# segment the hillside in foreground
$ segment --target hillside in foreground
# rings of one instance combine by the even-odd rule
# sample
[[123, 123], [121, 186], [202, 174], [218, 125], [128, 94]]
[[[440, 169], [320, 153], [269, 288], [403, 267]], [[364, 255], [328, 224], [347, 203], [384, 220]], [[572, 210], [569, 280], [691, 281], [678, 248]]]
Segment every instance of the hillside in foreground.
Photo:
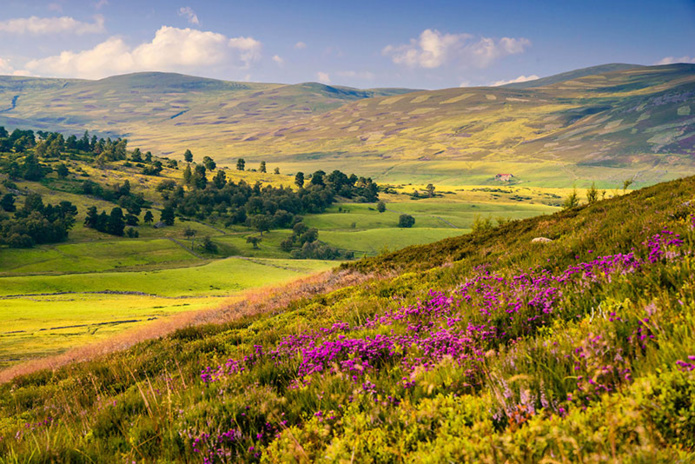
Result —
[[474, 233], [353, 263], [313, 285], [324, 290], [313, 296], [310, 288], [251, 306], [234, 306], [220, 313], [223, 323], [187, 327], [170, 335], [86, 362], [17, 377], [0, 387], [0, 462], [297, 462], [320, 461], [361, 462], [686, 462], [695, 458], [695, 288], [693, 283], [693, 250], [695, 246], [695, 178], [685, 178], [547, 216], [510, 222], [496, 227], [481, 223]]

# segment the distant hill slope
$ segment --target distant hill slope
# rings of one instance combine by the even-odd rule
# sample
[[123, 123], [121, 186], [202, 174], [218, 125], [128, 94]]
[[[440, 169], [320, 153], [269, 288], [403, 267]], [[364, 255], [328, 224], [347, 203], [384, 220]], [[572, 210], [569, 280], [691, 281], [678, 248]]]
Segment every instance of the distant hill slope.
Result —
[[583, 77], [608, 73], [608, 72], [621, 71], [644, 67], [640, 65], [617, 63], [608, 64], [589, 67], [571, 71], [533, 80], [524, 82], [506, 84], [501, 87], [520, 89], [525, 89], [541, 87], [551, 85], [560, 82], [577, 79]]
[[227, 82], [174, 74], [140, 73], [94, 81], [0, 78], [0, 125], [61, 129], [78, 134], [87, 129], [106, 135], [128, 137], [135, 145], [166, 155], [179, 156], [188, 148], [214, 157], [219, 162], [233, 165], [240, 156], [253, 163], [265, 160], [279, 164], [284, 172], [347, 169], [359, 162], [362, 172], [383, 182], [457, 185], [494, 184], [496, 173], [512, 173], [515, 182], [554, 187], [587, 186], [596, 180], [602, 188], [612, 188], [631, 178], [640, 186], [695, 173], [695, 65], [681, 64], [653, 67], [612, 64], [570, 72], [541, 80], [542, 86], [530, 88], [497, 87], [459, 88], [428, 91], [401, 89], [363, 90], [312, 83], [289, 85]]

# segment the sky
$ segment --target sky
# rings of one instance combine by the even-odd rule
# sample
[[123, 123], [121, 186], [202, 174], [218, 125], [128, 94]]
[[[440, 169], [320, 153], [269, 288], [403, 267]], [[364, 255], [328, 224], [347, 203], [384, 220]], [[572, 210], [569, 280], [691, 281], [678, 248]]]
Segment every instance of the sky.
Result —
[[350, 0], [219, 0], [0, 0], [0, 74], [95, 79], [141, 71], [166, 71], [233, 81], [287, 83], [316, 82], [362, 88], [399, 87], [430, 89], [469, 86], [494, 85], [537, 78], [599, 64], [622, 63], [649, 65], [683, 62], [695, 63], [695, 0], [551, 0], [452, 1], [432, 0]]

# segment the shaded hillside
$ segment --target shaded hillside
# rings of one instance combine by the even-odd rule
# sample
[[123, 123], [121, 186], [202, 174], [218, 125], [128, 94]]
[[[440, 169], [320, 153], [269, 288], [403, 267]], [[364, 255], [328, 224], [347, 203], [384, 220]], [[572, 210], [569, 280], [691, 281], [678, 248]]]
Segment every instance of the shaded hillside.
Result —
[[520, 82], [507, 84], [501, 87], [520, 89], [526, 89], [546, 86], [583, 77], [608, 73], [608, 72], [621, 71], [643, 67], [639, 65], [616, 63], [608, 64], [589, 67], [562, 73], [546, 77], [524, 82]]
[[[695, 294], [692, 257], [695, 250], [695, 178], [686, 178], [560, 213], [481, 230], [474, 235], [405, 250], [352, 265], [352, 269], [370, 273], [367, 281], [311, 297], [308, 291], [281, 307], [275, 299], [255, 308], [253, 316], [245, 306], [229, 307], [227, 323], [194, 327], [88, 362], [17, 378], [0, 388], [0, 456], [11, 456], [13, 461], [76, 462], [125, 460], [183, 462], [302, 462], [325, 461], [386, 462], [686, 462], [695, 458], [695, 403]], [[539, 236], [552, 240], [534, 244]]]

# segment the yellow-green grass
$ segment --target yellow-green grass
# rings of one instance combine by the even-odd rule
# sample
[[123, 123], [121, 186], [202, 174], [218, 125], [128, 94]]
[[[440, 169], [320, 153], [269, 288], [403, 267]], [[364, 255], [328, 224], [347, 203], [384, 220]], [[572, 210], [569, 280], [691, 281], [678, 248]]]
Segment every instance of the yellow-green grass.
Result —
[[469, 233], [471, 229], [437, 228], [415, 228], [409, 229], [393, 227], [395, 228], [386, 228], [357, 231], [321, 231], [320, 240], [330, 245], [355, 252], [357, 257], [364, 255], [375, 255], [387, 251], [393, 251], [413, 245], [430, 243], [450, 237]]
[[224, 296], [249, 288], [288, 281], [297, 276], [328, 269], [337, 263], [332, 262], [309, 260], [289, 260], [254, 258], [228, 258], [193, 267], [131, 272], [110, 272], [79, 274], [0, 277], [0, 296], [70, 292], [138, 292], [149, 295], [174, 297], [191, 296]]
[[198, 310], [218, 305], [226, 297], [212, 298], [167, 298], [133, 295], [117, 295], [69, 294], [18, 298], [7, 298], [0, 300], [0, 320], [2, 324], [0, 331], [0, 369], [25, 360], [61, 353], [72, 348], [106, 339], [120, 333], [146, 324], [150, 321], [166, 317], [179, 312]]
[[182, 311], [191, 311], [214, 307], [248, 289], [285, 283], [302, 276], [326, 270], [338, 264], [333, 261], [230, 258], [195, 267], [133, 272], [107, 272], [83, 274], [0, 277], [0, 368], [29, 359], [60, 353], [72, 348], [97, 341]]
[[[522, 202], [505, 203], [483, 202], [468, 202], [438, 198], [415, 200], [403, 200], [397, 196], [398, 200], [386, 202], [386, 212], [378, 213], [374, 204], [344, 204], [332, 207], [326, 214], [307, 216], [304, 221], [308, 226], [317, 228], [321, 231], [334, 229], [341, 230], [353, 229], [357, 230], [391, 228], [397, 227], [400, 214], [410, 214], [416, 219], [415, 228], [441, 228], [470, 229], [476, 217], [492, 218], [521, 219], [542, 214], [554, 213], [559, 208], [540, 204], [529, 204]], [[323, 238], [323, 231], [319, 234]]]
[[155, 240], [116, 240], [63, 244], [39, 247], [32, 249], [4, 249], [0, 251], [0, 275], [39, 274], [55, 274], [100, 272], [122, 268], [128, 268], [200, 261], [173, 241], [162, 239]]
[[[287, 229], [280, 229], [268, 232], [264, 232], [262, 236], [257, 232], [248, 231], [222, 236], [217, 236], [212, 240], [216, 243], [229, 247], [231, 252], [236, 255], [254, 258], [288, 258], [289, 254], [280, 249], [280, 243], [285, 239], [292, 235], [292, 231]], [[261, 237], [261, 241], [258, 245], [258, 249], [255, 249], [252, 244], [245, 242], [249, 236]]]

